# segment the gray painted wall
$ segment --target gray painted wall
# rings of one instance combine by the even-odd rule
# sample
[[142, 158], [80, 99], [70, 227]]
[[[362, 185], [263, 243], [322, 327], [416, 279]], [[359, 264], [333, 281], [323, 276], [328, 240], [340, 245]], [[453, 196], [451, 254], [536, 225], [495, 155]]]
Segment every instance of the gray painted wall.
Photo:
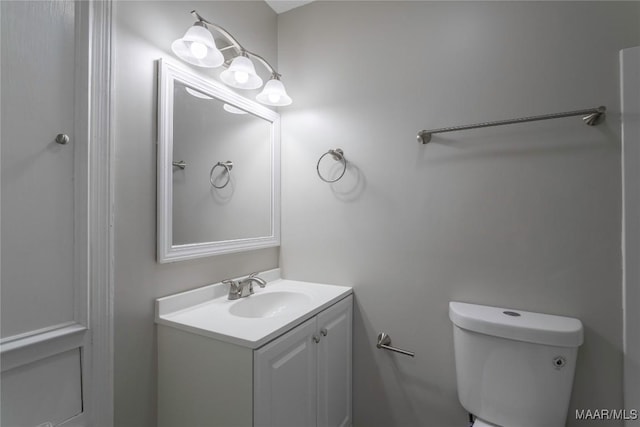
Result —
[[[115, 118], [114, 122], [115, 158], [115, 425], [119, 427], [151, 427], [156, 425], [156, 344], [153, 305], [156, 298], [259, 270], [271, 269], [278, 266], [278, 248], [161, 265], [155, 262], [156, 216], [156, 73], [154, 61], [161, 57], [173, 57], [170, 48], [171, 41], [182, 36], [193, 21], [189, 12], [195, 8], [205, 17], [221, 25], [238, 37], [247, 48], [261, 53], [271, 62], [276, 63], [276, 14], [263, 2], [178, 2], [158, 1], [128, 2], [114, 2], [115, 61], [114, 66], [115, 90]], [[216, 78], [221, 70], [216, 69], [202, 73]]]
[[[618, 50], [640, 44], [640, 3], [634, 2], [349, 2], [316, 2], [278, 16], [278, 50], [280, 70], [295, 104], [282, 111], [283, 151], [283, 227], [281, 263], [285, 277], [355, 286], [356, 303], [354, 326], [354, 420], [356, 426], [465, 426], [466, 415], [457, 400], [451, 324], [446, 309], [451, 299], [578, 317], [585, 325], [585, 343], [580, 350], [571, 408], [622, 408], [621, 213]], [[438, 135], [428, 147], [415, 143], [416, 132], [421, 129], [573, 110], [606, 104], [609, 111], [605, 124], [591, 129], [576, 118]], [[319, 155], [334, 147], [342, 147], [351, 165], [342, 181], [330, 186], [317, 178], [315, 168]], [[380, 330], [390, 334], [395, 345], [416, 351], [415, 360], [375, 349], [375, 338]]]

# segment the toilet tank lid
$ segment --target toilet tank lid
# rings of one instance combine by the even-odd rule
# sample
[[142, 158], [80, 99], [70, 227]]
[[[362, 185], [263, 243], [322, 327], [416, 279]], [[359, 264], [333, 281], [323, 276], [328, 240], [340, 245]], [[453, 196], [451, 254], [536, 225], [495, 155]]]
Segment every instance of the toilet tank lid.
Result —
[[579, 347], [583, 341], [583, 327], [580, 320], [568, 317], [530, 312], [519, 310], [456, 302], [449, 302], [449, 316], [452, 322], [458, 327], [483, 334], [532, 343], [565, 347]]

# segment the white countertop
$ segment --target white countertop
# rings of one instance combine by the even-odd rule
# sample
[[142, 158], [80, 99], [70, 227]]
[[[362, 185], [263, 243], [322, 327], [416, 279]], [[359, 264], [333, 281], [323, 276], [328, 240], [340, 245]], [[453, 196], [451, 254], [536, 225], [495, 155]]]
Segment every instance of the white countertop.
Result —
[[[227, 300], [228, 285], [220, 283], [162, 298], [156, 300], [156, 323], [172, 327], [200, 335], [254, 349], [260, 347], [292, 328], [312, 317], [336, 302], [353, 293], [351, 287], [306, 282], [279, 278], [279, 268], [259, 275], [267, 281], [265, 289], [254, 285], [255, 295], [232, 301]], [[247, 299], [270, 293], [293, 292], [306, 296], [293, 309], [270, 317], [250, 318], [233, 315], [231, 310], [235, 304], [246, 303]], [[255, 299], [252, 303], [261, 300]]]

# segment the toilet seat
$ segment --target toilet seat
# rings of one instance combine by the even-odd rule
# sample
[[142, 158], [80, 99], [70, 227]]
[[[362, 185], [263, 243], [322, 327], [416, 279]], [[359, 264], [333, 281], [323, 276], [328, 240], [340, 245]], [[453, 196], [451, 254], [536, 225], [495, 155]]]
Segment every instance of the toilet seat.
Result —
[[472, 426], [473, 427], [501, 427], [496, 425], [485, 421], [478, 418], [477, 417]]

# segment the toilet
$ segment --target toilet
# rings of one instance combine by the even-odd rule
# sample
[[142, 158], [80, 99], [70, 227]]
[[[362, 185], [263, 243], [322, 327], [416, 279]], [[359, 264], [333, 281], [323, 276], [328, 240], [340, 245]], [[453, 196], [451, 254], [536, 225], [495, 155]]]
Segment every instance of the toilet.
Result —
[[583, 343], [583, 327], [581, 321], [574, 318], [457, 302], [449, 302], [449, 316], [453, 324], [454, 346], [458, 396], [463, 407], [475, 417], [474, 427], [565, 427], [575, 370], [578, 348]]

